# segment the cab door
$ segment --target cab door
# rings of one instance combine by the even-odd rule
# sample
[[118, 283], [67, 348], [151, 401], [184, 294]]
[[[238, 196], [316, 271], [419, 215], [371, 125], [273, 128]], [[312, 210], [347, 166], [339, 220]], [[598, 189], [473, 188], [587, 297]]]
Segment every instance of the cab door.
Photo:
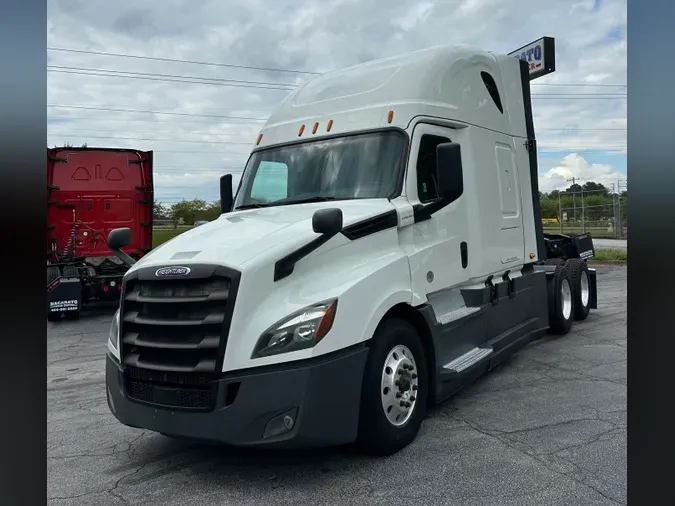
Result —
[[[413, 289], [417, 297], [424, 299], [428, 295], [461, 285], [470, 279], [468, 264], [468, 234], [467, 196], [465, 192], [453, 201], [439, 208], [438, 204], [440, 200], [436, 178], [437, 163], [436, 148], [439, 144], [460, 142], [461, 135], [459, 130], [423, 123], [419, 123], [414, 127], [406, 186], [407, 196], [414, 209], [415, 221], [413, 225], [414, 245], [413, 251], [410, 255], [411, 277]], [[437, 208], [429, 215], [429, 210]]]

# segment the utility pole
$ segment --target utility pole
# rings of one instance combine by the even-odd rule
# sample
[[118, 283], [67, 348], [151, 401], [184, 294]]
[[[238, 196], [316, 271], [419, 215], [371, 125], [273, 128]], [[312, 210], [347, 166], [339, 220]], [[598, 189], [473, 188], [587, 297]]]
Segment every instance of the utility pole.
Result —
[[[576, 223], [576, 205], [575, 192], [572, 192], [573, 198], [573, 219]], [[576, 180], [575, 176], [570, 179], [566, 179], [567, 182], [572, 182], [572, 188], [575, 184]]]

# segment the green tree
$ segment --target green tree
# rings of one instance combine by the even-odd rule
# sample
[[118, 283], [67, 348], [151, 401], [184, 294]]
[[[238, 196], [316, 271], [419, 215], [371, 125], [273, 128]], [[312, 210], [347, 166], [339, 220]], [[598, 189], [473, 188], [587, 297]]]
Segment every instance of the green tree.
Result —
[[199, 219], [198, 216], [207, 209], [208, 205], [203, 199], [195, 199], [190, 201], [185, 200], [173, 204], [170, 209], [171, 218], [177, 221], [182, 218], [184, 224], [189, 225], [193, 225], [195, 221]]
[[583, 191], [591, 193], [594, 195], [598, 195], [606, 197], [610, 196], [609, 195], [609, 189], [603, 185], [595, 182], [589, 181], [583, 185]]
[[160, 202], [153, 202], [153, 219], [167, 219], [169, 216], [169, 210]]
[[549, 219], [553, 219], [558, 218], [559, 211], [558, 206], [558, 199], [544, 198], [540, 200], [541, 214], [542, 218]]

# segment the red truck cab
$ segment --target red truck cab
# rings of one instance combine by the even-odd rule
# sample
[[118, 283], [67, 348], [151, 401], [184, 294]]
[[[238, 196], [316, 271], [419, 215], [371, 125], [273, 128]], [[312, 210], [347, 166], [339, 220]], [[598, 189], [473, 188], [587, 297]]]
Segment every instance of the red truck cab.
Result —
[[152, 248], [153, 181], [152, 176], [153, 152], [130, 149], [65, 147], [48, 149], [47, 172], [48, 203], [47, 214], [47, 299], [49, 319], [59, 319], [65, 314], [78, 315], [82, 305], [94, 300], [118, 300], [121, 279], [128, 267], [109, 251], [106, 243], [109, 232], [115, 228], [128, 227], [132, 232], [132, 240], [125, 252], [137, 260]]

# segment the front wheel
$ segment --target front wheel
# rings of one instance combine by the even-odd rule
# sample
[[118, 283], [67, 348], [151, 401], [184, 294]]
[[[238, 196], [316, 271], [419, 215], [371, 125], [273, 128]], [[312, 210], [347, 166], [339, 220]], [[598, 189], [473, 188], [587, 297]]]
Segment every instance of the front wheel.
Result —
[[411, 324], [395, 317], [382, 322], [376, 331], [371, 344], [363, 382], [361, 402], [358, 444], [365, 453], [377, 456], [389, 455], [397, 452], [409, 444], [415, 439], [426, 413], [429, 385], [426, 359], [419, 335]]

